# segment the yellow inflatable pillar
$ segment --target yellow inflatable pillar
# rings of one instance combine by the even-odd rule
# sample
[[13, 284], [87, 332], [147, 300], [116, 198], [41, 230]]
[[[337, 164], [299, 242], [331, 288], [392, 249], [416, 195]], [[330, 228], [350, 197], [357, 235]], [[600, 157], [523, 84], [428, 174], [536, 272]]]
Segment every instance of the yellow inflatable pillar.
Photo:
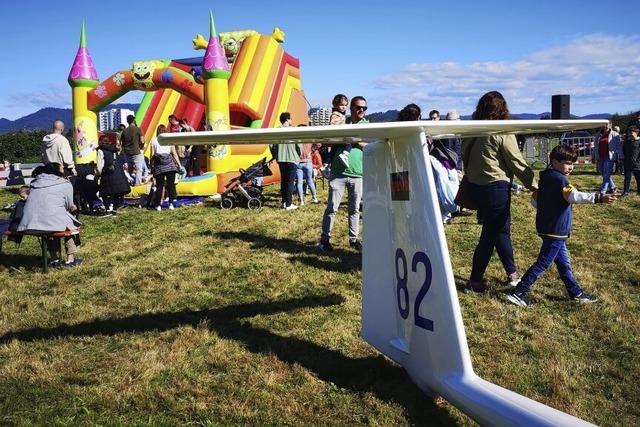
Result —
[[88, 93], [99, 85], [99, 80], [96, 70], [86, 45], [85, 25], [83, 21], [81, 30], [80, 45], [68, 77], [68, 81], [72, 89], [72, 108], [74, 139], [75, 144], [74, 155], [76, 164], [86, 164], [92, 162], [97, 162], [97, 154], [96, 150], [98, 142], [97, 129], [98, 131], [97, 114], [87, 108], [88, 98]]
[[[202, 74], [204, 81], [204, 95], [205, 100], [207, 124], [211, 130], [226, 130], [230, 129], [229, 105], [228, 82], [230, 77], [230, 69], [223, 49], [216, 32], [212, 13], [210, 11], [210, 36], [208, 45], [203, 60], [203, 65]], [[210, 153], [208, 160], [208, 171], [214, 170], [214, 163], [217, 159]]]

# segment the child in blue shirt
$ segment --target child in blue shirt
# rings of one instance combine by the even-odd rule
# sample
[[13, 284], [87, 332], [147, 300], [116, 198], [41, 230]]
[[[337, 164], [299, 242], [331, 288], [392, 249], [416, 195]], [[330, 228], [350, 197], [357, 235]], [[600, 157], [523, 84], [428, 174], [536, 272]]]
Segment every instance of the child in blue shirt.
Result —
[[617, 199], [614, 194], [587, 193], [577, 191], [569, 182], [567, 176], [573, 171], [573, 164], [577, 159], [577, 154], [571, 146], [561, 144], [555, 147], [550, 154], [550, 168], [540, 173], [539, 188], [537, 192], [537, 203], [536, 228], [538, 233], [542, 240], [542, 246], [537, 259], [522, 277], [513, 290], [508, 293], [507, 298], [509, 302], [521, 306], [529, 305], [528, 292], [533, 284], [541, 274], [549, 268], [552, 262], [556, 264], [560, 277], [563, 282], [572, 301], [581, 302], [596, 302], [597, 298], [584, 292], [573, 275], [566, 243], [572, 229], [572, 204], [603, 203], [612, 203]]

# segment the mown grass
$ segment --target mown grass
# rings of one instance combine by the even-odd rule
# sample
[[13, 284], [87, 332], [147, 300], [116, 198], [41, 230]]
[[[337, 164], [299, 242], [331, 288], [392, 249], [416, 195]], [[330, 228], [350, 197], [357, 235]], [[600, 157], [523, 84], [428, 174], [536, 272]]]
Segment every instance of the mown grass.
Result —
[[[79, 268], [41, 274], [36, 240], [27, 238], [19, 250], [6, 243], [0, 261], [0, 424], [112, 425], [470, 425], [471, 421], [441, 398], [428, 398], [414, 386], [403, 371], [359, 339], [360, 291], [360, 256], [347, 247], [346, 214], [342, 214], [335, 233], [336, 252], [326, 255], [315, 250], [323, 205], [308, 205], [290, 214], [277, 209], [277, 189], [268, 189], [269, 207], [255, 213], [240, 209], [226, 212], [204, 205], [162, 213], [128, 208], [115, 218], [87, 218], [81, 254], [87, 262]], [[613, 206], [576, 206], [574, 232], [569, 245], [577, 278], [602, 301], [593, 305], [569, 304], [555, 272], [546, 273], [533, 289], [534, 306], [524, 309], [505, 304], [500, 283], [504, 275], [496, 258], [486, 274], [494, 291], [484, 296], [459, 294], [474, 367], [483, 378], [600, 425], [639, 425], [640, 401], [639, 288], [640, 284], [638, 214], [640, 198], [632, 196]], [[523, 272], [536, 256], [540, 245], [533, 228], [534, 212], [525, 195], [514, 197], [513, 231], [517, 265]], [[458, 220], [446, 229], [454, 271], [460, 287], [469, 274], [471, 257], [480, 229], [473, 217]], [[571, 181], [586, 189], [596, 189], [600, 177], [578, 170]], [[0, 194], [1, 205], [16, 197], [5, 189]]]

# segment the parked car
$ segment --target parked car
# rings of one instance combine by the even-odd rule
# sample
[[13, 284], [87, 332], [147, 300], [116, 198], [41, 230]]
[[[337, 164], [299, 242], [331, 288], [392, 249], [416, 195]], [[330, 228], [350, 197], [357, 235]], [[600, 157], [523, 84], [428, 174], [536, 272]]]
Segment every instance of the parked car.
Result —
[[594, 142], [594, 138], [589, 132], [585, 131], [574, 131], [572, 132], [567, 132], [563, 133], [560, 139], [560, 143], [563, 144], [572, 146], [576, 151], [578, 156], [585, 157], [593, 157]]

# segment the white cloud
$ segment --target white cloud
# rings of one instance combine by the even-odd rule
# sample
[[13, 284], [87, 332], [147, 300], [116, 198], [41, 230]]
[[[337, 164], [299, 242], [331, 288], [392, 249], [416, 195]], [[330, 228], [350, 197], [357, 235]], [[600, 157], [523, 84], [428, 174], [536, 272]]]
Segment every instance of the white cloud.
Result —
[[23, 107], [28, 106], [39, 108], [47, 107], [70, 108], [71, 104], [71, 88], [67, 85], [50, 85], [46, 88], [42, 88], [27, 92], [19, 92], [8, 94], [5, 107], [10, 108], [19, 105]]
[[[7, 117], [13, 120], [25, 115], [30, 114], [41, 108], [49, 107], [62, 108], [71, 108], [72, 94], [71, 87], [65, 84], [57, 84], [27, 92], [22, 92], [8, 93], [4, 101], [4, 108], [0, 108], [0, 117]], [[113, 102], [116, 103], [140, 103], [142, 97], [142, 93], [138, 91], [132, 91]]]
[[489, 90], [500, 90], [505, 96], [512, 112], [540, 112], [549, 111], [551, 94], [571, 94], [572, 113], [581, 114], [600, 112], [625, 112], [640, 107], [640, 98], [637, 92], [640, 85], [640, 36], [626, 37], [593, 34], [575, 38], [565, 45], [557, 46], [531, 53], [515, 61], [486, 61], [467, 64], [454, 62], [414, 64], [409, 64], [396, 73], [380, 77], [373, 84], [382, 91], [379, 96], [371, 97], [370, 102], [374, 110], [398, 109], [410, 102], [416, 102], [426, 110], [438, 108], [444, 111], [455, 108], [466, 113], [472, 112], [480, 96]]

